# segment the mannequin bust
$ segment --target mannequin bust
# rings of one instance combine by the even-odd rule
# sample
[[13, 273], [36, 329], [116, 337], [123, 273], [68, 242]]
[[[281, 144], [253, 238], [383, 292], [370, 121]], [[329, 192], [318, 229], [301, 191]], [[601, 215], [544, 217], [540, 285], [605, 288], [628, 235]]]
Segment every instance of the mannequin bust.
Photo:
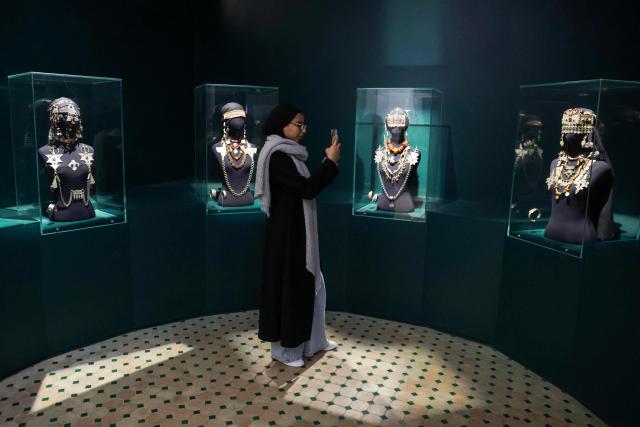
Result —
[[516, 174], [517, 183], [520, 189], [529, 192], [535, 191], [538, 187], [544, 170], [543, 161], [543, 150], [540, 146], [542, 122], [535, 116], [529, 115], [524, 118], [518, 142], [518, 146], [515, 150]]
[[385, 126], [389, 134], [384, 147], [378, 147], [375, 153], [375, 162], [383, 192], [377, 198], [377, 209], [381, 210], [407, 213], [415, 210], [414, 198], [417, 191], [418, 182], [416, 170], [421, 158], [419, 149], [409, 146], [406, 134], [409, 124], [408, 112], [399, 108], [395, 108], [386, 116]]
[[46, 213], [52, 221], [75, 221], [95, 217], [95, 212], [90, 200], [91, 188], [95, 182], [93, 176], [92, 170], [94, 151], [92, 147], [80, 142], [82, 135], [82, 126], [79, 106], [69, 98], [58, 98], [52, 102], [49, 108], [49, 117], [50, 125], [48, 139], [48, 144], [38, 149], [38, 154], [51, 180], [51, 189], [55, 199], [47, 208]]
[[246, 114], [243, 107], [236, 103], [228, 103], [223, 106], [221, 110], [223, 118], [223, 137], [212, 146], [213, 155], [217, 162], [223, 178], [223, 191], [212, 190], [211, 195], [222, 206], [241, 206], [252, 205], [254, 201], [254, 196], [250, 189], [250, 185], [253, 178], [255, 166], [254, 158], [258, 148], [246, 140]]
[[551, 216], [544, 233], [547, 238], [569, 243], [583, 243], [583, 234], [585, 243], [599, 240], [598, 229], [601, 213], [609, 199], [613, 185], [613, 175], [611, 166], [603, 160], [595, 142], [600, 140], [595, 129], [596, 117], [590, 109], [569, 109], [563, 114], [563, 130], [561, 142], [563, 149], [558, 157], [551, 162], [550, 170], [551, 174], [547, 181], [547, 185], [552, 194], [551, 201], [552, 205]]

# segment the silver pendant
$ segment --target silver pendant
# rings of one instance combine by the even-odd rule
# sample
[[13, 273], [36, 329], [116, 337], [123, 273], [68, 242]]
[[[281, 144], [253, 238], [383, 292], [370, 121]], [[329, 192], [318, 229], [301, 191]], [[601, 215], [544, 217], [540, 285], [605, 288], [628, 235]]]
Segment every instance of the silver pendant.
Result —
[[75, 172], [78, 169], [79, 163], [74, 160], [70, 160], [72, 161], [67, 165]]
[[60, 163], [62, 163], [61, 156], [62, 158], [62, 154], [52, 153], [53, 154], [46, 155], [47, 159], [46, 163], [50, 165], [54, 171], [56, 170]]
[[84, 194], [84, 190], [71, 190], [70, 194], [72, 200], [83, 200]]
[[93, 153], [89, 152], [81, 152], [80, 155], [81, 160], [89, 167], [91, 167], [94, 160], [93, 157]]
[[389, 208], [395, 208], [395, 204], [393, 200], [390, 200], [389, 206], [391, 207]]

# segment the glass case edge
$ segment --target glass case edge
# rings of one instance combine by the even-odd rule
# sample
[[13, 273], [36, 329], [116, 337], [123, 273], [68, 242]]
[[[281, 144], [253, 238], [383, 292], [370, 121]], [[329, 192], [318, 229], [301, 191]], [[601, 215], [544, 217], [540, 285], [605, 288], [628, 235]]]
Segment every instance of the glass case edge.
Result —
[[122, 81], [122, 78], [110, 77], [96, 76], [76, 75], [70, 74], [50, 73], [42, 72], [30, 71], [28, 72], [21, 73], [10, 75], [9, 74], [8, 79], [23, 77], [31, 75], [32, 80], [34, 75], [52, 76], [61, 77], [68, 77], [90, 79], [98, 79], [110, 81]]
[[279, 86], [269, 86], [247, 85], [229, 84], [215, 83], [203, 83], [203, 84], [196, 86], [196, 89], [200, 87], [226, 87], [249, 88], [255, 88], [266, 89], [279, 90]]

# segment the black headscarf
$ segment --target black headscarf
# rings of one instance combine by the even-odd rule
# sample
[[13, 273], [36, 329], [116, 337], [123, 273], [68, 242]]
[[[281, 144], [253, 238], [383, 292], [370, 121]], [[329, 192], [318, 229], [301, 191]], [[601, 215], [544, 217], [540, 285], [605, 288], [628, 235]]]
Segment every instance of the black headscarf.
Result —
[[[613, 215], [613, 187], [612, 187], [607, 198], [607, 201], [601, 210], [596, 224], [595, 224], [598, 237], [601, 240], [609, 240], [616, 237], [616, 230]], [[596, 117], [596, 121], [591, 132], [586, 135], [586, 141], [591, 142], [592, 146], [589, 150], [598, 152], [596, 159], [607, 163], [611, 169], [613, 175], [613, 166], [608, 154], [603, 144], [599, 130], [600, 120]], [[593, 113], [593, 111], [585, 108], [580, 108], [580, 110]], [[564, 138], [564, 134], [560, 137]]]
[[[607, 200], [600, 213], [596, 227], [596, 229], [599, 239], [604, 240], [609, 240], [616, 237], [617, 233], [613, 217], [613, 187], [611, 187]], [[613, 166], [609, 156], [603, 144], [598, 128], [599, 120], [598, 120], [590, 136], [593, 140], [594, 147], [600, 154], [598, 159], [607, 163], [611, 169], [611, 173], [613, 174]]]
[[284, 138], [283, 128], [289, 124], [298, 113], [302, 113], [302, 110], [295, 106], [290, 104], [280, 104], [271, 111], [268, 116], [263, 127], [263, 132], [264, 136], [267, 136], [275, 134]]

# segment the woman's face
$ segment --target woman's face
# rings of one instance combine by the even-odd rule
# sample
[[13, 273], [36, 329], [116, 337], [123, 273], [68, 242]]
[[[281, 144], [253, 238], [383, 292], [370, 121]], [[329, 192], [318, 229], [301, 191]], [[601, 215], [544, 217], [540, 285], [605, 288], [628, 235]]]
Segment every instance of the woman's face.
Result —
[[304, 115], [301, 113], [297, 113], [288, 125], [283, 128], [283, 132], [286, 138], [294, 141], [299, 143], [305, 135], [306, 131], [306, 127]]

